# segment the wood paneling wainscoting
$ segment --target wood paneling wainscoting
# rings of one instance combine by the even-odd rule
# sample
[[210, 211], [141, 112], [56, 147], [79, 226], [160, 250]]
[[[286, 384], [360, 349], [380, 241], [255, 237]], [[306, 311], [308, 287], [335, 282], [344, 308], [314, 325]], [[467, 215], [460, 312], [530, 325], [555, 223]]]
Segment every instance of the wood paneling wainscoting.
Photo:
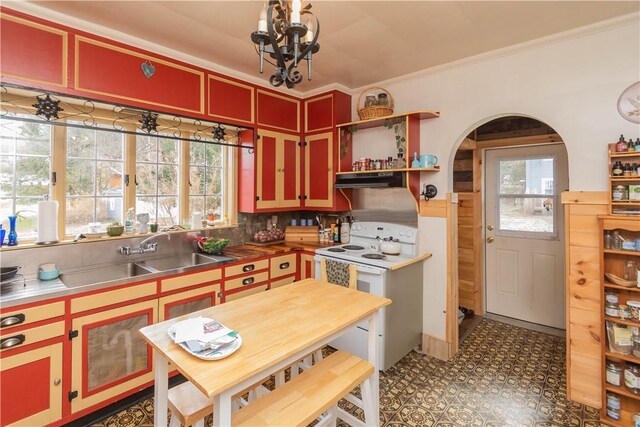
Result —
[[608, 213], [608, 192], [568, 192], [562, 193], [562, 202], [564, 206], [566, 247], [565, 259], [566, 303], [566, 331], [567, 395], [569, 399], [597, 408], [601, 405], [600, 324], [600, 278], [601, 274], [599, 260], [599, 231], [597, 215]]

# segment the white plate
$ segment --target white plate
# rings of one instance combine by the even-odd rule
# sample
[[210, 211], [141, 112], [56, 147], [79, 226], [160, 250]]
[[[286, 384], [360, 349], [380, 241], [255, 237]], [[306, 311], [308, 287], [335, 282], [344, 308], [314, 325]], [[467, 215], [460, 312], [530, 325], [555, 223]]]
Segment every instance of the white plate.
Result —
[[98, 238], [102, 237], [105, 233], [106, 232], [97, 232], [93, 233], [89, 232], [83, 232], [82, 234], [87, 238]]
[[[242, 343], [242, 339], [239, 333], [236, 336], [236, 340], [232, 343], [218, 351], [217, 351], [212, 354], [208, 355], [210, 351], [206, 350], [201, 352], [194, 352], [189, 349], [183, 342], [178, 344], [186, 351], [192, 355], [198, 358], [205, 360], [217, 360], [225, 358], [229, 356], [235, 352], [241, 347]], [[175, 328], [176, 324], [168, 328], [167, 333], [173, 340], [175, 336]], [[203, 320], [210, 321], [213, 319], [203, 318]]]

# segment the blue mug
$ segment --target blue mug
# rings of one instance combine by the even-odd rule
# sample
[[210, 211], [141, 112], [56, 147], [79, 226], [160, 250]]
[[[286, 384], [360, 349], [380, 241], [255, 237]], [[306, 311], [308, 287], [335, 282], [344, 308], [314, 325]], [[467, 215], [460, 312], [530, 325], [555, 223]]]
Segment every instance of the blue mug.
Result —
[[0, 228], [0, 247], [3, 246], [5, 238], [6, 230], [2, 228]]
[[433, 155], [421, 155], [420, 158], [420, 163], [421, 167], [428, 168], [432, 168], [436, 166], [438, 162], [438, 160], [437, 156]]

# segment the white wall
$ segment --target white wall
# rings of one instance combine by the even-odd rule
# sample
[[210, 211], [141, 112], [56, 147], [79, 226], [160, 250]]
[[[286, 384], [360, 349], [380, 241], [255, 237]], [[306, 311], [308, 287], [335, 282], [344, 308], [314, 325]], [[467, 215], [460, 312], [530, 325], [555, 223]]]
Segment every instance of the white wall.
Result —
[[[570, 190], [602, 191], [607, 189], [607, 143], [615, 142], [621, 133], [634, 139], [640, 136], [639, 126], [625, 120], [617, 113], [616, 102], [623, 90], [640, 79], [640, 22], [637, 18], [618, 27], [593, 34], [556, 42], [505, 56], [499, 56], [390, 83], [381, 83], [394, 95], [396, 112], [425, 109], [441, 111], [440, 119], [423, 121], [421, 127], [421, 152], [438, 155], [442, 170], [437, 174], [423, 174], [423, 185], [428, 182], [437, 185], [440, 199], [452, 189], [452, 165], [457, 146], [471, 130], [495, 117], [510, 114], [520, 114], [533, 117], [553, 127], [566, 143], [569, 160]], [[441, 250], [426, 262], [424, 282], [424, 301], [423, 332], [441, 339], [445, 339], [445, 326], [442, 316], [446, 300], [446, 254]], [[445, 237], [433, 219], [420, 218], [421, 250], [445, 248]]]

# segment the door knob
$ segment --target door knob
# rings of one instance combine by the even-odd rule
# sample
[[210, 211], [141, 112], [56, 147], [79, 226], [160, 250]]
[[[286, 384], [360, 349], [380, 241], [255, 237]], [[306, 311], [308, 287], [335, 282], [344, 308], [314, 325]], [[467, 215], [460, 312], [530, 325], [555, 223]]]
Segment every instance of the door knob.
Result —
[[61, 384], [61, 380], [60, 378], [56, 378], [54, 381], [54, 385], [58, 386], [59, 385]]
[[490, 231], [494, 230], [494, 226], [490, 225], [486, 227], [488, 228], [487, 229]]
[[491, 237], [489, 237], [486, 239], [487, 243], [492, 243], [494, 242], [494, 238], [490, 236]]

